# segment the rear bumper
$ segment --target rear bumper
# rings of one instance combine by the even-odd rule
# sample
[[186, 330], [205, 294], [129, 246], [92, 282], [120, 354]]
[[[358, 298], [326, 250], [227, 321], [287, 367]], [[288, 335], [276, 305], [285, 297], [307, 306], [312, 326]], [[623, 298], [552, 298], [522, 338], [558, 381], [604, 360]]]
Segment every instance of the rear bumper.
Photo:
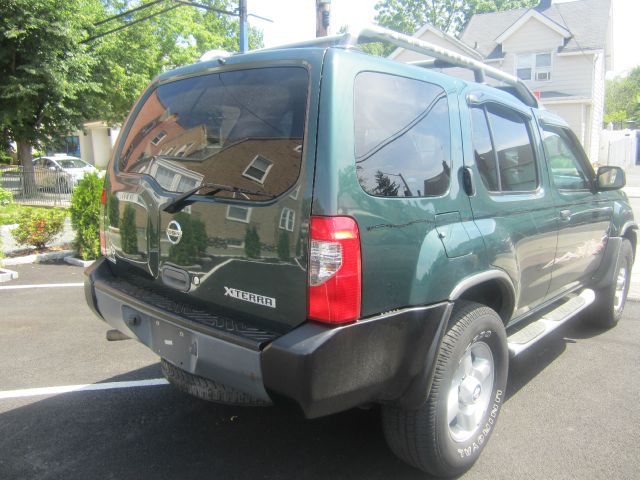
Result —
[[333, 327], [311, 322], [306, 323], [268, 343], [252, 343], [203, 327], [111, 287], [104, 279], [112, 275], [105, 259], [100, 259], [85, 271], [85, 293], [88, 304], [98, 316], [117, 329], [146, 345], [164, 358], [187, 372], [217, 381], [260, 399], [297, 405], [307, 417], [313, 418], [341, 411], [370, 402], [399, 402], [408, 407], [418, 406], [424, 399], [431, 383], [436, 356], [452, 306], [445, 303], [396, 311], [339, 327]]

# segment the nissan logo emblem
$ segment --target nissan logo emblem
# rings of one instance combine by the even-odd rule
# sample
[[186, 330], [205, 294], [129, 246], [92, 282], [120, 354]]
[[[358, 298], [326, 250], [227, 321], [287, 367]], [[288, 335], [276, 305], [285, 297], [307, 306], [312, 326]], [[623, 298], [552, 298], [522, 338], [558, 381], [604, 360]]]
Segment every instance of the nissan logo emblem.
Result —
[[174, 244], [174, 245], [179, 243], [182, 237], [182, 232], [180, 224], [176, 220], [172, 220], [168, 225], [166, 229], [166, 235], [170, 243]]

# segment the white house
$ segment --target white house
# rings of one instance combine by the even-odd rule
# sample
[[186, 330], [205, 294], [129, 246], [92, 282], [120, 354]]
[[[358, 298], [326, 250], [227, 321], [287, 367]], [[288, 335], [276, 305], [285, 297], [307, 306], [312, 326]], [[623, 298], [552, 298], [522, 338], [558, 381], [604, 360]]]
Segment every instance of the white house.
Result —
[[[597, 161], [604, 108], [605, 71], [612, 69], [613, 49], [611, 31], [611, 0], [577, 0], [555, 4], [550, 0], [541, 0], [537, 7], [474, 15], [458, 39], [444, 34], [431, 26], [425, 26], [413, 35], [417, 38], [449, 48], [458, 52], [478, 58], [488, 64], [519, 77], [538, 95], [545, 107], [560, 115], [571, 125], [593, 162]], [[402, 61], [415, 60], [417, 54], [397, 48], [390, 57]]]
[[74, 133], [68, 138], [68, 142], [75, 145], [76, 151], [68, 153], [80, 156], [83, 160], [100, 168], [105, 169], [110, 158], [113, 148], [119, 133], [119, 127], [111, 127], [103, 121], [90, 121], [83, 124], [82, 129]]

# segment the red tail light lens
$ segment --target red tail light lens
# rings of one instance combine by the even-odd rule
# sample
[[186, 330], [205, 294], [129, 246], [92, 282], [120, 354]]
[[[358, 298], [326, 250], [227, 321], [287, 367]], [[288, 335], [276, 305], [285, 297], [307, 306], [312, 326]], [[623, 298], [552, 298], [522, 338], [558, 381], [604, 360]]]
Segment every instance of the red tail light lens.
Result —
[[[106, 256], [106, 237], [104, 227], [104, 221], [101, 221], [99, 229], [100, 249], [102, 256]], [[101, 196], [101, 205], [104, 207], [106, 205], [107, 193], [105, 188], [103, 188]]]
[[359, 231], [355, 219], [348, 217], [322, 217], [316, 216], [311, 218], [310, 232], [311, 236], [309, 262], [308, 311], [308, 318], [328, 323], [346, 323], [359, 319], [361, 303], [361, 259]]

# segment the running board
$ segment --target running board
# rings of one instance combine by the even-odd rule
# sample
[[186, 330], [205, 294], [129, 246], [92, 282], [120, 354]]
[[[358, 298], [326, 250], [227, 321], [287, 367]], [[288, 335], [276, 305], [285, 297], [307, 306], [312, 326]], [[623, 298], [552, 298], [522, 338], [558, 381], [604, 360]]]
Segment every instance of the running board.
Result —
[[585, 289], [578, 295], [568, 300], [553, 310], [546, 313], [539, 319], [535, 321], [508, 337], [508, 347], [512, 357], [517, 356], [528, 348], [585, 309], [595, 301], [595, 294], [593, 290], [589, 289]]

